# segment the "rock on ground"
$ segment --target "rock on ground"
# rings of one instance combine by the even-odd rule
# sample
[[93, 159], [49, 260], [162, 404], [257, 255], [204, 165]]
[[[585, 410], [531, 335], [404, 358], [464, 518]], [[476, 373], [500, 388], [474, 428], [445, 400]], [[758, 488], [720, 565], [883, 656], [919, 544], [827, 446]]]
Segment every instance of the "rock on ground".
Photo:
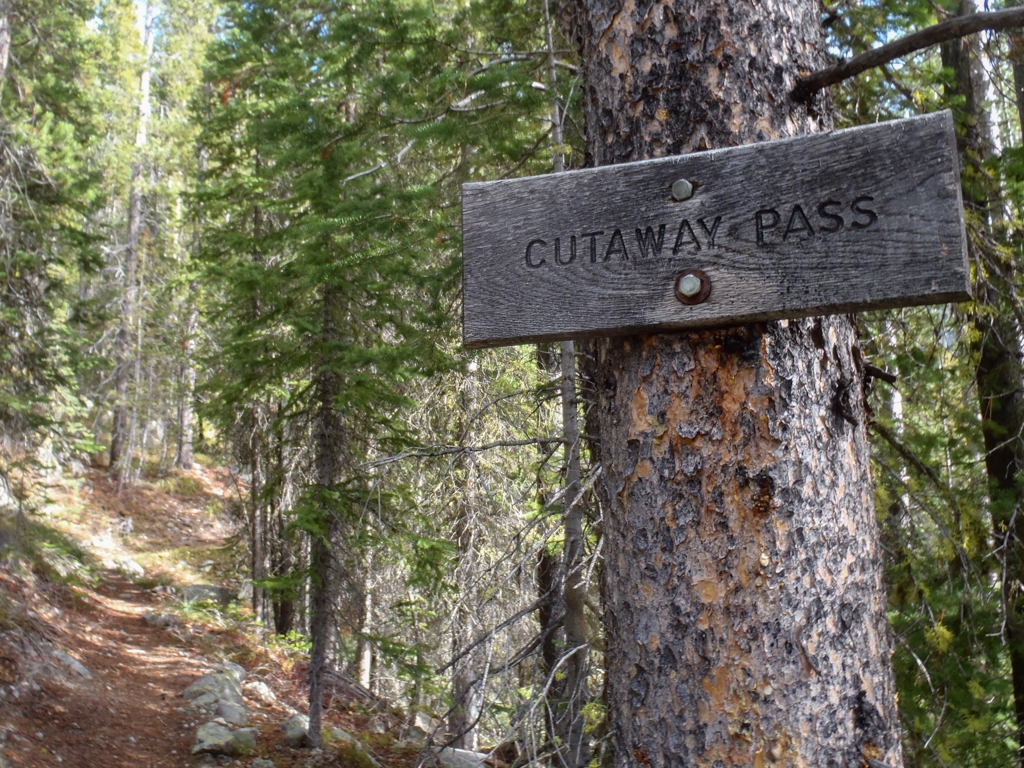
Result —
[[413, 714], [412, 720], [401, 735], [402, 740], [412, 742], [418, 744], [424, 744], [439, 728], [440, 722], [424, 712], [418, 711]]
[[233, 739], [234, 755], [239, 756], [249, 755], [256, 750], [257, 746], [256, 735], [258, 732], [256, 728], [242, 728], [233, 733]]
[[92, 680], [92, 675], [87, 668], [76, 659], [65, 652], [57, 651], [52, 654], [56, 659], [74, 671], [80, 677], [86, 680]]
[[143, 616], [144, 622], [150, 626], [162, 628], [169, 628], [179, 626], [182, 624], [181, 620], [176, 616], [164, 613], [158, 614], [148, 610]]
[[224, 674], [234, 678], [239, 684], [244, 683], [247, 677], [247, 672], [241, 665], [231, 662], [223, 662], [215, 665], [214, 672]]
[[146, 573], [145, 569], [141, 565], [131, 558], [123, 557], [115, 560], [116, 568], [128, 576], [135, 578], [140, 578], [144, 577]]
[[196, 742], [192, 749], [192, 755], [205, 754], [222, 754], [229, 755], [233, 754], [233, 737], [231, 731], [225, 726], [210, 722], [200, 726], [197, 731]]
[[245, 706], [235, 702], [222, 700], [218, 702], [217, 709], [218, 715], [231, 725], [246, 725], [249, 721], [249, 713]]
[[185, 602], [191, 602], [208, 601], [215, 602], [222, 606], [226, 606], [232, 602], [235, 598], [235, 594], [232, 590], [214, 585], [202, 584], [196, 585], [189, 585], [182, 588], [182, 597]]
[[290, 746], [296, 748], [303, 747], [308, 744], [308, 739], [309, 717], [300, 713], [295, 713], [281, 724], [281, 729], [285, 735], [285, 742]]
[[256, 738], [257, 728], [244, 728], [233, 732], [225, 726], [214, 722], [209, 722], [200, 726], [197, 731], [196, 742], [192, 750], [192, 755], [207, 754], [215, 755], [242, 756], [250, 754], [256, 749]]
[[228, 701], [239, 705], [243, 705], [242, 691], [239, 683], [234, 675], [224, 672], [214, 672], [201, 677], [186, 689], [183, 694], [185, 698], [197, 706], [209, 706], [219, 701]]
[[434, 747], [434, 751], [442, 765], [448, 768], [485, 768], [485, 762], [488, 757], [487, 753], [481, 753], [448, 747], [443, 749]]
[[276, 764], [273, 760], [265, 758], [257, 758], [251, 763], [251, 768], [276, 768]]
[[243, 685], [245, 690], [253, 693], [264, 705], [274, 705], [277, 701], [276, 696], [266, 683], [259, 681], [247, 682]]

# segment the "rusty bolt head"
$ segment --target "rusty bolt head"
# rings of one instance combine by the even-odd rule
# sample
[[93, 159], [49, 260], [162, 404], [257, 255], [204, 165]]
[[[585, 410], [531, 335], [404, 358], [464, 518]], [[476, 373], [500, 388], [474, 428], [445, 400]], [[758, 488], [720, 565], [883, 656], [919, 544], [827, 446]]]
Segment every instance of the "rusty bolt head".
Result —
[[675, 282], [675, 295], [680, 302], [691, 305], [702, 303], [710, 295], [711, 285], [710, 280], [706, 273], [698, 269], [691, 269], [683, 272], [678, 275]]
[[685, 179], [679, 179], [672, 184], [671, 191], [671, 195], [674, 201], [684, 201], [693, 196], [693, 186], [691, 182]]

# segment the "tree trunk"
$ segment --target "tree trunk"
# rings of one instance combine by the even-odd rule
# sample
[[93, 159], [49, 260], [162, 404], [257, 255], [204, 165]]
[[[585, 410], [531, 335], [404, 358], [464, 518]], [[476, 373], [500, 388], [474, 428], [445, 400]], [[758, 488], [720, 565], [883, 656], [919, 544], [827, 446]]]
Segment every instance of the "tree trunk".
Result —
[[[1024, 577], [1024, 488], [1021, 473], [1024, 468], [1024, 393], [1022, 389], [1024, 370], [1021, 357], [1020, 330], [1013, 313], [1014, 264], [995, 249], [974, 260], [983, 267], [976, 298], [979, 306], [973, 320], [978, 336], [979, 361], [976, 376], [985, 448], [985, 462], [989, 485], [989, 506], [1001, 574], [1005, 635], [1009, 650], [1018, 747], [1019, 765], [1024, 766], [1024, 596], [1020, 592]], [[957, 112], [964, 177], [964, 200], [967, 207], [982, 214], [980, 225], [989, 231], [1000, 214], [999, 191], [970, 180], [986, 179], [975, 167], [970, 174], [966, 170], [991, 158], [992, 144], [983, 97], [984, 72], [980, 68], [976, 38], [966, 38], [943, 45], [942, 64], [954, 70], [954, 81], [947, 89], [947, 96], [963, 101], [963, 109]], [[1024, 116], [1024, 67], [1020, 37], [1015, 37], [1011, 50], [1018, 113]], [[961, 0], [960, 16], [973, 10], [966, 0]], [[971, 248], [979, 247], [972, 239]]]
[[562, 747], [561, 763], [568, 768], [581, 768], [590, 764], [590, 743], [584, 729], [585, 721], [582, 710], [590, 698], [587, 686], [589, 635], [585, 612], [586, 592], [582, 574], [584, 537], [583, 528], [584, 505], [578, 498], [581, 489], [580, 436], [576, 390], [575, 344], [569, 341], [561, 343], [561, 389], [563, 433], [566, 465], [563, 568], [562, 576], [565, 616], [565, 702], [560, 714], [558, 731]]
[[[453, 655], [476, 638], [479, 617], [474, 609], [478, 603], [476, 591], [478, 559], [476, 531], [476, 468], [473, 454], [466, 452], [461, 455], [462, 488], [454, 523], [454, 536], [458, 551], [458, 582], [461, 594], [452, 622], [453, 642]], [[482, 649], [478, 647], [454, 664], [452, 670], [452, 688], [453, 706], [447, 719], [453, 747], [475, 751], [477, 740], [477, 723], [479, 719], [482, 690], [485, 680], [480, 679]], [[464, 418], [458, 429], [460, 444], [469, 444], [472, 427], [470, 420], [477, 408], [478, 392], [475, 364], [471, 364], [462, 384], [460, 408]]]
[[198, 317], [196, 302], [198, 291], [198, 281], [191, 281], [190, 286], [190, 303], [184, 331], [185, 336], [183, 341], [184, 357], [180, 365], [179, 376], [181, 383], [181, 390], [179, 394], [178, 423], [178, 438], [174, 466], [184, 470], [191, 470], [193, 466], [193, 428], [196, 373], [194, 360], [195, 346], [195, 336]]
[[356, 656], [356, 664], [358, 680], [365, 690], [371, 690], [371, 677], [373, 669], [374, 647], [368, 636], [372, 629], [373, 607], [373, 596], [371, 575], [373, 566], [372, 554], [368, 554], [363, 565], [363, 578], [360, 587], [361, 606]]
[[148, 123], [151, 112], [150, 91], [151, 71], [154, 43], [152, 6], [148, 6], [145, 17], [144, 44], [144, 57], [141, 71], [137, 129], [135, 141], [135, 160], [133, 164], [129, 194], [128, 225], [124, 275], [124, 292], [121, 304], [120, 322], [116, 340], [115, 392], [116, 398], [111, 434], [109, 467], [123, 477], [130, 458], [126, 454], [132, 417], [129, 411], [128, 392], [133, 364], [132, 350], [138, 287], [137, 279], [142, 222], [142, 198], [141, 181], [143, 170], [143, 152], [148, 140]]
[[[705, 766], [734, 765], [863, 766], [873, 759], [893, 768], [902, 766], [888, 624], [874, 509], [857, 334], [849, 316], [756, 325], [716, 331], [602, 340], [596, 344], [605, 547], [603, 583], [607, 629], [608, 707], [618, 766]], [[795, 104], [788, 97], [800, 72], [817, 70], [824, 62], [818, 3], [811, 0], [670, 0], [661, 4], [580, 0], [577, 19], [582, 51], [588, 155], [593, 164], [602, 165], [780, 138], [830, 127], [829, 104], [820, 97], [808, 107]]]
[[2, 90], [6, 77], [9, 60], [11, 37], [11, 24], [10, 20], [11, 0], [0, 0], [0, 92]]
[[[583, 504], [577, 501], [581, 486], [580, 439], [576, 386], [575, 343], [563, 340], [560, 345], [562, 428], [565, 464], [564, 501], [564, 542], [561, 573], [551, 586], [560, 588], [564, 611], [565, 671], [564, 685], [553, 684], [552, 694], [564, 697], [554, 708], [553, 735], [561, 764], [567, 768], [582, 768], [590, 763], [590, 742], [584, 729], [585, 721], [582, 711], [589, 698], [587, 687], [589, 636], [585, 613], [585, 591], [580, 573], [583, 553]], [[551, 112], [554, 173], [564, 172], [562, 110], [558, 95], [554, 39], [549, 0], [544, 1], [544, 14], [548, 76], [551, 95]], [[541, 621], [545, 637], [543, 656], [549, 674], [558, 664], [549, 661], [555, 638], [548, 625]], [[549, 606], [545, 617], [543, 607], [541, 617], [552, 620]], [[545, 577], [543, 558], [539, 575]]]
[[333, 590], [335, 563], [332, 551], [338, 527], [337, 501], [334, 497], [340, 473], [343, 435], [341, 416], [335, 404], [340, 392], [339, 374], [335, 371], [330, 349], [337, 341], [336, 321], [340, 298], [334, 285], [324, 287], [322, 339], [323, 358], [319, 370], [318, 395], [319, 409], [316, 433], [316, 469], [323, 527], [323, 533], [313, 537], [310, 550], [311, 596], [311, 633], [309, 728], [309, 741], [313, 748], [319, 748], [323, 698], [322, 681], [328, 658], [328, 650], [333, 647]]

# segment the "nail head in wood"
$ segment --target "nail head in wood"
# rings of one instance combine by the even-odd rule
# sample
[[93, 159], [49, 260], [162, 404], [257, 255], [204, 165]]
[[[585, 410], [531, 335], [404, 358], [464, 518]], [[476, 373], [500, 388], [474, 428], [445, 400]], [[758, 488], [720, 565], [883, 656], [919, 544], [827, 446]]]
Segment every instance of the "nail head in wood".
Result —
[[678, 300], [684, 304], [693, 305], [703, 303], [710, 294], [711, 286], [710, 279], [706, 273], [698, 269], [690, 269], [678, 274], [675, 283], [675, 293]]
[[693, 185], [687, 179], [679, 179], [672, 184], [671, 191], [671, 195], [674, 201], [684, 201], [693, 196]]

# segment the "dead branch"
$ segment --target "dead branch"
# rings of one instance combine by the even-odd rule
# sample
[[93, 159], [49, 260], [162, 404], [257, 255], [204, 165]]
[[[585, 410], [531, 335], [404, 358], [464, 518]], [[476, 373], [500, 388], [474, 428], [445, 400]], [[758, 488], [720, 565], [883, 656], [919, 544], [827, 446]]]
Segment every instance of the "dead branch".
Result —
[[1024, 26], [1024, 6], [999, 11], [979, 13], [955, 17], [918, 31], [814, 73], [799, 80], [791, 95], [795, 101], [806, 101], [817, 91], [858, 75], [869, 69], [886, 64], [893, 60], [948, 41], [982, 31], [997, 31]]

